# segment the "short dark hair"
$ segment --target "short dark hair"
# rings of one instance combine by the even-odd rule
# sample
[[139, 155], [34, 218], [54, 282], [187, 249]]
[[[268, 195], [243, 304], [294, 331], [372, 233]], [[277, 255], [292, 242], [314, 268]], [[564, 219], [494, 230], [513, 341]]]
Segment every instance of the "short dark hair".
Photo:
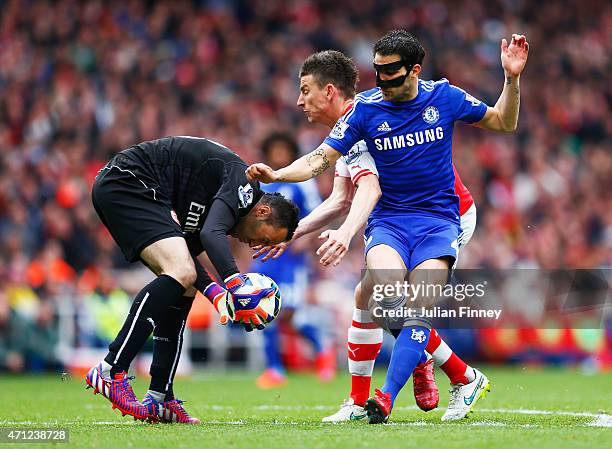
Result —
[[270, 151], [275, 144], [285, 144], [291, 153], [293, 160], [297, 159], [299, 155], [299, 148], [297, 143], [293, 136], [288, 133], [282, 132], [274, 132], [265, 138], [262, 144], [262, 152], [267, 160]]
[[358, 80], [359, 80], [357, 68], [353, 60], [345, 55], [341, 52], [333, 50], [326, 50], [309, 55], [303, 63], [299, 73], [300, 78], [307, 75], [312, 75], [318, 85], [322, 87], [327, 84], [332, 84], [336, 87], [348, 98], [352, 98], [355, 96]]
[[425, 56], [425, 50], [415, 36], [405, 30], [397, 29], [389, 32], [378, 40], [374, 47], [374, 55], [377, 53], [384, 56], [395, 54], [399, 55], [405, 63], [412, 65], [417, 64], [421, 64]]
[[266, 204], [270, 206], [272, 211], [270, 217], [265, 221], [277, 228], [287, 228], [288, 232], [287, 236], [285, 240], [287, 241], [291, 240], [298, 225], [300, 209], [292, 200], [286, 199], [280, 192], [273, 192], [271, 193], [265, 193], [260, 201], [262, 204]]

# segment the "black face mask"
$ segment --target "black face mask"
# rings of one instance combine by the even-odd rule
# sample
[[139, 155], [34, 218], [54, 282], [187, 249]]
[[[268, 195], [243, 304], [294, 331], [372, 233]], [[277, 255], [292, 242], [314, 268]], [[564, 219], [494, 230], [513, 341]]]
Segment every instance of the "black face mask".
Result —
[[[412, 69], [413, 65], [407, 64], [402, 60], [391, 63], [385, 64], [373, 64], [376, 72], [376, 83], [377, 87], [384, 88], [393, 88], [401, 86], [405, 81], [409, 74]], [[392, 75], [403, 67], [406, 67], [407, 70], [406, 74], [390, 80], [382, 80], [380, 77], [380, 72]]]

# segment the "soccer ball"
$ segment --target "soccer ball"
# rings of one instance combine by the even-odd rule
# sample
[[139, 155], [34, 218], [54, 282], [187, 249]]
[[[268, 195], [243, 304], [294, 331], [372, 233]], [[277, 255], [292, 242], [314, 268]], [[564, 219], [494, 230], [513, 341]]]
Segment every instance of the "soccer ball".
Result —
[[[274, 290], [266, 297], [261, 299], [259, 305], [273, 318], [267, 321], [268, 324], [277, 317], [281, 308], [281, 296], [279, 287], [274, 280], [267, 276], [259, 273], [246, 273], [246, 285], [251, 285], [257, 288], [263, 289], [266, 288], [271, 288]], [[228, 294], [227, 299], [227, 308], [230, 319], [234, 320], [235, 313], [234, 304], [231, 295]]]

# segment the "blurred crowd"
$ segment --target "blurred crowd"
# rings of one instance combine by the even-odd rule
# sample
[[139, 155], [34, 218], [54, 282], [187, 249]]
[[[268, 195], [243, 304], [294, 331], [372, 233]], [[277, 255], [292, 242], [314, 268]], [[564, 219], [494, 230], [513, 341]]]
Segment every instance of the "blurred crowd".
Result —
[[[353, 57], [360, 70], [360, 91], [373, 87], [372, 52], [373, 42], [392, 28], [407, 28], [419, 38], [427, 51], [422, 79], [446, 78], [492, 106], [504, 86], [499, 56], [500, 39], [516, 32], [526, 35], [531, 47], [527, 68], [521, 79], [521, 108], [518, 132], [503, 136], [461, 125], [455, 129], [455, 164], [479, 207], [476, 235], [461, 255], [461, 266], [499, 268], [576, 268], [609, 267], [611, 261], [612, 223], [612, 86], [609, 81], [612, 34], [612, 4], [595, 0], [568, 1], [446, 0], [393, 2], [389, 0], [337, 1], [282, 0], [120, 1], [0, 1], [0, 305], [0, 367], [49, 366], [57, 362], [47, 350], [57, 338], [54, 312], [61, 297], [91, 309], [95, 294], [101, 302], [134, 288], [131, 278], [116, 275], [129, 267], [91, 208], [90, 187], [96, 173], [113, 154], [138, 142], [168, 135], [205, 136], [226, 144], [249, 162], [261, 160], [260, 142], [273, 131], [292, 132], [303, 153], [313, 150], [326, 134], [326, 128], [308, 124], [297, 104], [298, 71], [305, 56], [322, 49], [338, 49]], [[350, 292], [363, 260], [359, 238], [340, 270], [323, 270], [312, 260], [319, 284], [344, 282]], [[331, 190], [330, 173], [317, 182], [324, 198]], [[23, 348], [8, 344], [28, 332], [32, 346]], [[89, 344], [88, 330], [76, 331], [77, 344]], [[249, 250], [240, 248], [241, 266], [248, 266]]]

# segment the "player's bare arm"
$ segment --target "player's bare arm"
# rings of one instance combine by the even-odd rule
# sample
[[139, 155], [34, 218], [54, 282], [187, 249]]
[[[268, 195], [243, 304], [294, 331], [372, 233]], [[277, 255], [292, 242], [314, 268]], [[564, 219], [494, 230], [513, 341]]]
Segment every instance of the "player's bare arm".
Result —
[[330, 163], [322, 148], [319, 148], [306, 156], [306, 160], [308, 164], [311, 169], [312, 176], [315, 177], [319, 175], [325, 171], [330, 165]]
[[327, 198], [309, 214], [300, 221], [294, 235], [299, 237], [313, 232], [329, 224], [334, 220], [346, 215], [350, 209], [353, 196], [353, 186], [349, 178], [345, 177], [337, 176], [334, 179], [333, 189], [329, 197]]
[[246, 171], [247, 178], [251, 181], [258, 180], [264, 183], [281, 182], [301, 182], [318, 176], [338, 160], [342, 154], [323, 142], [317, 149], [306, 155], [298, 159], [288, 166], [278, 170], [274, 170], [265, 164], [259, 163], [249, 166]]
[[370, 174], [359, 179], [356, 192], [348, 215], [346, 219], [339, 229], [324, 231], [320, 236], [321, 239], [326, 239], [326, 241], [317, 251], [317, 255], [321, 256], [320, 263], [325, 266], [332, 265], [337, 266], [347, 252], [352, 239], [359, 230], [363, 227], [382, 194], [377, 176]]
[[497, 102], [494, 107], [489, 107], [482, 120], [476, 123], [477, 126], [495, 131], [510, 132], [514, 131], [517, 127], [520, 104], [520, 76], [526, 64], [529, 50], [529, 45], [524, 35], [513, 34], [510, 44], [504, 39], [502, 39], [501, 46], [501, 60], [505, 78], [503, 90]]
[[334, 220], [342, 217], [346, 215], [350, 208], [353, 195], [353, 186], [349, 177], [335, 176], [332, 193], [309, 214], [300, 221], [291, 241], [272, 246], [263, 246], [255, 247], [255, 252], [252, 257], [256, 259], [261, 256], [264, 255], [261, 259], [263, 263], [271, 258], [275, 259], [281, 256], [289, 245], [296, 240], [301, 237], [311, 233], [327, 225]]

